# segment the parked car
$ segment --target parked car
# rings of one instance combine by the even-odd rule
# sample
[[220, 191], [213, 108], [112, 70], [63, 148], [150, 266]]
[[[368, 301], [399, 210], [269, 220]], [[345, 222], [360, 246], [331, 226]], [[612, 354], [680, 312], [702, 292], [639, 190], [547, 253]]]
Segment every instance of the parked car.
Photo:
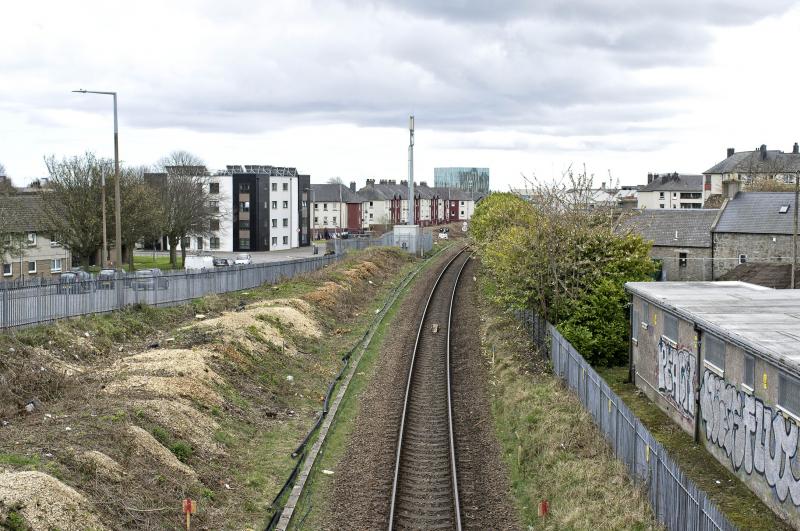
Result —
[[214, 257], [213, 260], [213, 266], [218, 267], [225, 267], [231, 265], [233, 265], [233, 261], [234, 260], [225, 258], [219, 257]]
[[119, 280], [125, 282], [126, 288], [131, 282], [125, 278], [126, 274], [124, 270], [102, 269], [97, 276], [97, 285], [98, 289], [114, 289], [116, 281]]
[[183, 267], [187, 270], [198, 269], [212, 269], [216, 265], [215, 263], [216, 259], [211, 256], [193, 256], [189, 255], [191, 256], [187, 256]]
[[145, 269], [136, 271], [133, 279], [131, 285], [134, 290], [143, 290], [168, 289], [168, 279], [163, 276], [163, 272], [157, 268], [153, 268], [151, 269]]
[[252, 264], [251, 254], [243, 254], [245, 253], [236, 255], [234, 262], [235, 265], [248, 265]]
[[97, 285], [90, 274], [82, 270], [72, 270], [74, 271], [64, 272], [60, 276], [57, 288], [57, 293], [84, 293], [93, 292], [97, 289]]

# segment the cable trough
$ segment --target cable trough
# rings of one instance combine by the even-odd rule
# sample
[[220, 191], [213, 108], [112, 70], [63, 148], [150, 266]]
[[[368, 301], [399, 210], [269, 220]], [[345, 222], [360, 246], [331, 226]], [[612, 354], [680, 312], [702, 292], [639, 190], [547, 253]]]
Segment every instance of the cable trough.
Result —
[[469, 254], [462, 250], [442, 270], [428, 298], [419, 328], [409, 371], [397, 447], [388, 529], [462, 529], [453, 429], [450, 363], [450, 335], [453, 301], [460, 276], [469, 258]]

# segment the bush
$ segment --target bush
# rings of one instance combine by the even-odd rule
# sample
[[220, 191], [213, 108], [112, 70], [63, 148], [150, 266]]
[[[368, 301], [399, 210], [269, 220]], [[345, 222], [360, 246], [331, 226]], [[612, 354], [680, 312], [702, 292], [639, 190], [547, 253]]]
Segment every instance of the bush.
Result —
[[190, 459], [193, 453], [193, 449], [191, 445], [182, 441], [178, 441], [169, 446], [170, 451], [176, 456], [178, 460], [185, 463]]

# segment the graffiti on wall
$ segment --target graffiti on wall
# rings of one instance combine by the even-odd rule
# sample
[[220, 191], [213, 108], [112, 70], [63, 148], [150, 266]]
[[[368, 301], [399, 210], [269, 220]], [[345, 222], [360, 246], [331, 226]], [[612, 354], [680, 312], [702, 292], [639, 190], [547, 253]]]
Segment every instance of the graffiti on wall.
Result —
[[800, 468], [796, 458], [798, 447], [798, 427], [794, 422], [788, 421], [777, 411], [765, 406], [761, 400], [747, 393], [742, 392], [711, 371], [705, 370], [701, 390], [701, 415], [707, 439], [725, 451], [735, 472], [743, 469], [749, 475], [754, 472], [762, 476], [783, 504], [789, 497], [795, 506], [800, 506], [800, 478], [796, 478], [793, 468]]
[[696, 377], [696, 356], [685, 348], [675, 346], [662, 338], [659, 343], [658, 370], [658, 388], [677, 408], [682, 415], [691, 418], [695, 417], [695, 407], [694, 392]]

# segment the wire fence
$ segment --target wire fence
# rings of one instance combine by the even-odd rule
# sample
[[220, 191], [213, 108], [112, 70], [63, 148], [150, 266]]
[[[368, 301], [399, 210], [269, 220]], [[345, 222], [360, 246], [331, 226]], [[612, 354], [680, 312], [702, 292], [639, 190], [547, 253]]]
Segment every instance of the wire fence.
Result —
[[301, 274], [314, 271], [341, 259], [346, 252], [376, 246], [394, 246], [392, 232], [383, 237], [374, 239], [338, 240], [349, 244], [336, 247], [335, 253], [284, 261], [196, 270], [166, 271], [151, 274], [140, 272], [127, 274], [119, 273], [110, 278], [97, 278], [83, 272], [58, 278], [0, 283], [0, 331], [40, 324], [67, 318], [114, 311], [131, 305], [168, 306], [181, 304], [206, 295], [250, 289], [263, 284], [274, 284]]
[[550, 324], [530, 310], [516, 312], [516, 316], [523, 324], [528, 335], [541, 352], [548, 352], [554, 373], [562, 379], [575, 392], [610, 444], [617, 458], [625, 464], [635, 483], [645, 488], [655, 515], [660, 523], [670, 530], [720, 530], [725, 531], [737, 529], [680, 468], [635, 415], [564, 337]]

